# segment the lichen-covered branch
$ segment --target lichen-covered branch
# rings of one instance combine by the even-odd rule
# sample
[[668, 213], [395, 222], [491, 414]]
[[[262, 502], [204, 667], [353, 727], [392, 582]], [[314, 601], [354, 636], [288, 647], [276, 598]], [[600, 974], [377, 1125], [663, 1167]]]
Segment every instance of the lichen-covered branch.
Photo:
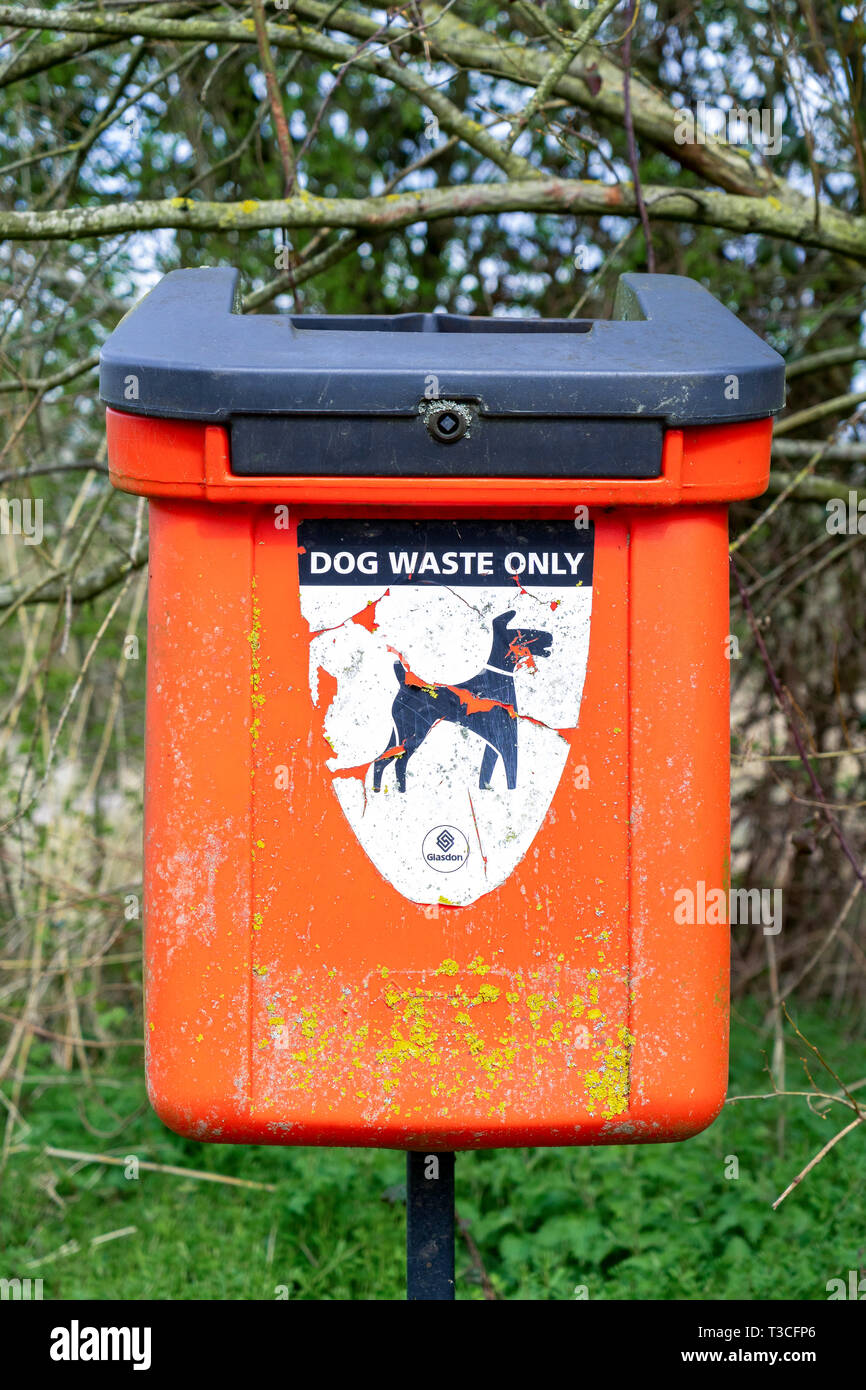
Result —
[[[101, 31], [95, 35], [92, 30], [86, 29], [47, 44], [40, 44], [31, 50], [12, 57], [0, 70], [0, 89], [114, 43], [122, 34]], [[177, 2], [150, 6], [143, 12], [150, 18], [178, 18], [203, 9], [215, 8], [222, 0], [177, 0]], [[49, 22], [36, 24], [20, 24], [20, 18], [24, 11], [16, 6], [4, 6], [0, 21], [14, 23], [20, 28], [71, 29], [75, 26], [58, 24], [54, 18], [58, 12], [31, 12], [44, 14]]]
[[[303, 192], [284, 200], [221, 203], [179, 198], [134, 203], [40, 211], [0, 211], [0, 236], [13, 240], [58, 240], [167, 228], [256, 231], [284, 227], [328, 227], [387, 231], [417, 222], [520, 211], [591, 216], [635, 216], [638, 207], [631, 184], [607, 184], [596, 181], [541, 177], [529, 180], [447, 186], [360, 198], [325, 198]], [[653, 219], [711, 226], [739, 233], [760, 233], [826, 249], [866, 263], [866, 220], [829, 209], [816, 227], [811, 200], [801, 199], [783, 204], [772, 198], [755, 198], [703, 189], [688, 190], [650, 185], [643, 192]]]
[[[676, 108], [657, 89], [635, 74], [632, 79], [631, 100], [635, 132], [640, 138], [648, 140], [698, 176], [732, 192], [786, 196], [786, 185], [764, 169], [752, 168], [747, 152], [721, 141], [679, 144], [675, 137], [679, 119]], [[462, 20], [449, 11], [436, 17], [438, 7], [429, 3], [421, 6], [429, 24], [430, 41], [443, 58], [457, 66], [479, 70], [537, 89], [552, 62], [550, 52], [532, 46], [506, 42]], [[603, 49], [588, 43], [582, 54], [556, 82], [554, 93], [587, 112], [598, 115], [621, 128], [624, 116], [622, 69]], [[297, 12], [310, 19], [329, 7], [318, 0], [297, 0]], [[339, 10], [330, 21], [333, 28], [347, 28], [346, 11]]]

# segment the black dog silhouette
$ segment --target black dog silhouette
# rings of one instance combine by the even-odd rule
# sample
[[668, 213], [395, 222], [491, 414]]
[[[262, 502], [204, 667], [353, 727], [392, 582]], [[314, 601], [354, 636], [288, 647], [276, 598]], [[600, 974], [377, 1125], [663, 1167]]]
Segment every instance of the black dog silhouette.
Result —
[[502, 758], [509, 791], [516, 787], [518, 752], [518, 716], [513, 672], [521, 666], [532, 667], [536, 658], [549, 656], [553, 638], [548, 632], [526, 628], [507, 629], [516, 610], [508, 610], [492, 620], [492, 648], [485, 668], [469, 680], [458, 685], [446, 685], [435, 682], [420, 684], [406, 682], [408, 674], [401, 661], [393, 667], [401, 686], [391, 706], [394, 724], [391, 745], [374, 763], [373, 790], [380, 791], [383, 772], [394, 761], [398, 789], [405, 793], [407, 763], [434, 725], [444, 719], [476, 732], [486, 743], [479, 775], [479, 787], [488, 789], [498, 756]]

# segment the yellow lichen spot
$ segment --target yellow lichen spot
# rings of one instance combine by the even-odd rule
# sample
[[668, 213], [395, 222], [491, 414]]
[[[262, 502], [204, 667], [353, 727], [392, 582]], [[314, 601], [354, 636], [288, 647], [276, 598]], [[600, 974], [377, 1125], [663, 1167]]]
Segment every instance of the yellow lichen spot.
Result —
[[617, 1041], [609, 1044], [599, 1069], [586, 1073], [585, 1080], [588, 1096], [592, 1104], [600, 1106], [604, 1117], [611, 1118], [624, 1112], [628, 1108], [629, 1090], [629, 1070], [630, 1054], [635, 1040], [624, 1025], [617, 1029]]
[[458, 963], [452, 959], [445, 959], [434, 972], [436, 976], [440, 975], [453, 976], [458, 972], [459, 968]]
[[483, 976], [489, 973], [489, 966], [485, 964], [482, 956], [478, 954], [469, 964], [467, 968], [472, 973]]
[[254, 931], [261, 931], [263, 924], [263, 915], [260, 913], [255, 913], [253, 917], [252, 926]]
[[499, 988], [492, 984], [485, 984], [479, 988], [478, 998], [484, 1002], [493, 1002], [499, 998], [500, 992]]

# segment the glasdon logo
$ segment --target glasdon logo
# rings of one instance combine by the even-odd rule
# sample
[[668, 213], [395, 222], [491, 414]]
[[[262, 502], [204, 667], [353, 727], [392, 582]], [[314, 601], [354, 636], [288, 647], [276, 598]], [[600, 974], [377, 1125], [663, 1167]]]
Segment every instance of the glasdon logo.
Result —
[[134, 1370], [148, 1370], [151, 1365], [151, 1341], [152, 1331], [150, 1327], [109, 1327], [81, 1326], [78, 1320], [72, 1320], [69, 1326], [57, 1326], [51, 1330], [50, 1358], [55, 1361], [131, 1362]]
[[466, 836], [458, 829], [452, 826], [444, 825], [432, 828], [423, 839], [422, 854], [425, 861], [433, 868], [440, 872], [453, 872], [461, 867], [466, 861], [469, 855], [469, 846]]

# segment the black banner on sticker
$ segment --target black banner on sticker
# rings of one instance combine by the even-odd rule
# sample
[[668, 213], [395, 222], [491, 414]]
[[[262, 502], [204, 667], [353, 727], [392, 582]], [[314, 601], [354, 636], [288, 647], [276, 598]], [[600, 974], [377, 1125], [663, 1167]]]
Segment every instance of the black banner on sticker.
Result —
[[300, 585], [436, 584], [481, 587], [558, 587], [591, 586], [593, 574], [594, 527], [591, 521], [584, 525], [570, 521], [434, 521], [315, 520], [301, 521], [297, 529]]

